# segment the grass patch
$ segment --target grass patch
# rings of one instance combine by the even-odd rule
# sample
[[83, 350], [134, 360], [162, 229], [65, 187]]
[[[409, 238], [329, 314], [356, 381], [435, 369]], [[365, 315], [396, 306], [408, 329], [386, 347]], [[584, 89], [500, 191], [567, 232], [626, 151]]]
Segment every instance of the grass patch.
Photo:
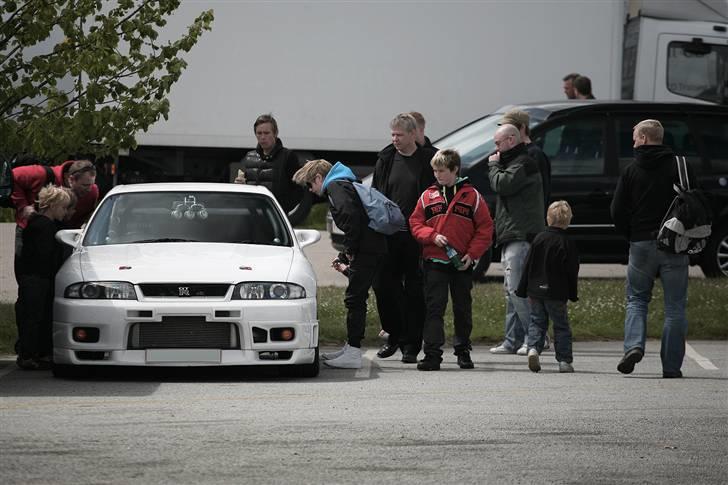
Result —
[[[579, 281], [580, 302], [569, 304], [569, 316], [575, 340], [621, 340], [623, 336], [623, 326], [625, 307], [625, 281], [620, 279], [583, 279]], [[728, 326], [725, 321], [728, 310], [728, 278], [716, 279], [691, 279], [688, 288], [688, 339], [728, 339]], [[505, 302], [501, 283], [487, 283], [474, 286], [473, 292], [473, 329], [472, 338], [475, 343], [494, 343], [502, 340]], [[344, 288], [323, 287], [318, 290], [318, 314], [321, 326], [320, 338], [323, 343], [340, 343], [346, 339], [346, 311], [343, 305]], [[11, 354], [17, 334], [15, 324], [13, 303], [0, 303], [0, 353]], [[659, 338], [662, 331], [662, 322], [664, 317], [662, 288], [658, 282], [655, 287], [648, 317], [648, 338]], [[377, 336], [380, 326], [373, 295], [370, 291], [366, 329], [367, 343], [371, 345], [381, 342]], [[451, 337], [453, 329], [451, 311], [449, 307], [445, 316], [447, 336]]]
[[5, 222], [15, 222], [15, 213], [14, 209], [10, 208], [0, 208], [0, 223]]

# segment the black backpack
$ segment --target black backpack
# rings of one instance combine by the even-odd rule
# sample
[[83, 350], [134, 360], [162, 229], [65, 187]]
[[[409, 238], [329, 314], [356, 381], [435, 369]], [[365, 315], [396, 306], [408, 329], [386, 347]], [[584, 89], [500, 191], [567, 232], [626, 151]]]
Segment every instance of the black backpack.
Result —
[[[34, 159], [23, 157], [19, 157], [12, 160], [4, 159], [0, 162], [0, 207], [10, 208], [14, 208], [11, 197], [13, 190], [13, 178], [12, 169], [18, 166], [33, 164], [40, 164]], [[46, 172], [46, 184], [55, 182], [55, 175], [51, 167], [47, 165], [43, 165]]]
[[679, 180], [679, 185], [675, 184], [674, 188], [677, 194], [664, 217], [657, 236], [658, 249], [675, 254], [686, 254], [691, 255], [700, 253], [705, 247], [711, 234], [712, 212], [710, 205], [703, 191], [696, 188], [691, 188], [685, 157], [676, 157]]

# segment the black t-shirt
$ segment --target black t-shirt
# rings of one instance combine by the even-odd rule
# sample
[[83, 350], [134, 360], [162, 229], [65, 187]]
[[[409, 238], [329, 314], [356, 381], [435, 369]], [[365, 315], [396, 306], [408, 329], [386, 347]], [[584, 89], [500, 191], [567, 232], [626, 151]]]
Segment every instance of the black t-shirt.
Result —
[[20, 275], [34, 275], [49, 279], [53, 277], [58, 267], [59, 256], [60, 252], [59, 247], [55, 240], [55, 234], [58, 228], [55, 222], [43, 215], [35, 214], [30, 219], [27, 226], [23, 231], [23, 246], [18, 270]]
[[405, 156], [396, 151], [394, 156], [386, 192], [391, 200], [398, 204], [404, 215], [407, 220], [413, 211], [421, 192], [417, 186], [418, 176], [421, 170], [421, 161], [417, 158], [413, 156]]

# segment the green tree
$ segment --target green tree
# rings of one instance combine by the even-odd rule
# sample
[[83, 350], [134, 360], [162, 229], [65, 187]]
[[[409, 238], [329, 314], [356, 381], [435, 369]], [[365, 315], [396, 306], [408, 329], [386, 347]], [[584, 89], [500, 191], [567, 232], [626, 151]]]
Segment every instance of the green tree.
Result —
[[25, 152], [52, 159], [76, 153], [91, 153], [101, 156], [116, 153], [119, 148], [135, 148], [134, 134], [145, 131], [162, 116], [167, 119], [169, 108], [168, 93], [187, 65], [180, 55], [193, 47], [203, 32], [211, 29], [213, 10], [202, 12], [177, 41], [159, 41], [159, 32], [166, 24], [166, 18], [178, 8], [181, 0], [0, 0], [0, 150], [7, 155]]

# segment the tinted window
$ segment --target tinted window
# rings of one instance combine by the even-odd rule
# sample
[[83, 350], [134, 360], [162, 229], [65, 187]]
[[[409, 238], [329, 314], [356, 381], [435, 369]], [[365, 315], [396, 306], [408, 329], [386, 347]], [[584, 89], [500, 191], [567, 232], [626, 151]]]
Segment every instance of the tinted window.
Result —
[[[676, 155], [685, 156], [687, 161], [691, 164], [696, 173], [700, 172], [701, 165], [694, 134], [690, 131], [687, 123], [682, 120], [659, 117], [664, 129], [663, 144], [672, 148]], [[634, 159], [633, 127], [647, 116], [634, 116], [618, 118], [616, 123], [617, 145], [617, 152], [621, 170]]]
[[551, 170], [552, 176], [569, 175], [599, 175], [604, 173], [604, 122], [600, 120], [569, 119], [565, 124], [560, 124], [550, 128], [534, 140], [544, 151], [551, 161]]
[[728, 119], [716, 117], [707, 117], [700, 120], [700, 133], [707, 155], [711, 161], [712, 172], [724, 174], [728, 173]]
[[88, 245], [100, 245], [157, 242], [182, 242], [241, 243], [292, 246], [292, 242], [283, 218], [269, 197], [256, 194], [201, 192], [133, 192], [116, 195], [106, 199], [91, 222], [84, 243]]
[[676, 94], [718, 103], [723, 99], [723, 91], [728, 75], [728, 46], [710, 44], [683, 42], [670, 42], [668, 48], [667, 71], [667, 84], [668, 90]]

